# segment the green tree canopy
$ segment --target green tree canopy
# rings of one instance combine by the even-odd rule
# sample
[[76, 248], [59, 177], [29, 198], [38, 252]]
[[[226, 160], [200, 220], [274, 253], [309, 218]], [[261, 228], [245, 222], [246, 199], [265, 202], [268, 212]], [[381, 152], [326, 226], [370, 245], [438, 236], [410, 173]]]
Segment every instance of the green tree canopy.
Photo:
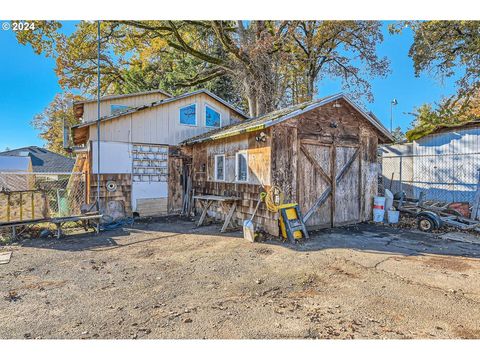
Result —
[[436, 104], [425, 104], [418, 108], [413, 114], [415, 118], [413, 125], [413, 129], [407, 132], [407, 139], [412, 140], [418, 139], [441, 127], [457, 126], [479, 118], [480, 78], [480, 21], [410, 21], [397, 24], [391, 28], [392, 32], [399, 32], [406, 26], [412, 29], [414, 33], [414, 41], [409, 51], [409, 55], [413, 60], [415, 73], [418, 77], [422, 72], [427, 72], [440, 79], [449, 78], [456, 78], [457, 92], [453, 95]]
[[52, 151], [66, 155], [68, 155], [64, 148], [63, 139], [63, 132], [64, 126], [69, 127], [76, 125], [79, 121], [74, 117], [72, 102], [83, 99], [79, 96], [69, 93], [60, 93], [62, 94], [57, 94], [53, 100], [42, 113], [36, 115], [32, 121], [32, 124], [34, 128], [40, 131], [40, 136], [46, 143], [46, 148]]
[[[101, 25], [101, 55], [102, 93], [121, 93], [161, 88], [174, 94], [202, 87], [206, 87], [227, 100], [248, 109], [252, 116], [257, 116], [280, 107], [311, 99], [316, 91], [315, 85], [323, 78], [328, 76], [342, 79], [345, 89], [354, 94], [365, 95], [370, 101], [372, 97], [369, 81], [371, 77], [385, 75], [388, 71], [388, 60], [376, 56], [376, 46], [382, 41], [381, 24], [376, 21], [140, 21], [104, 21]], [[66, 36], [58, 31], [61, 25], [57, 22], [37, 22], [35, 32], [16, 34], [22, 44], [31, 43], [36, 52], [56, 57], [56, 70], [60, 84], [65, 90], [78, 89], [85, 93], [94, 93], [96, 86], [97, 49], [96, 38], [96, 23], [81, 22], [73, 34]]]

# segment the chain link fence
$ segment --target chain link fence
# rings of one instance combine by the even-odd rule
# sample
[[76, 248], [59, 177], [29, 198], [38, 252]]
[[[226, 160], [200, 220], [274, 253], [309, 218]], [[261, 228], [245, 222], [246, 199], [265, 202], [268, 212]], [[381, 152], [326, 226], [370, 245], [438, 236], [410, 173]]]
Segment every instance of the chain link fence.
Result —
[[480, 152], [469, 153], [426, 155], [383, 155], [381, 161], [381, 191], [386, 188], [394, 193], [404, 191], [408, 197], [418, 198], [421, 192], [425, 192], [425, 199], [444, 202], [473, 202], [480, 174]]
[[86, 177], [84, 173], [24, 173], [0, 172], [0, 223], [5, 222], [33, 220], [57, 217], [65, 217], [79, 215], [81, 214], [81, 207], [86, 201]]

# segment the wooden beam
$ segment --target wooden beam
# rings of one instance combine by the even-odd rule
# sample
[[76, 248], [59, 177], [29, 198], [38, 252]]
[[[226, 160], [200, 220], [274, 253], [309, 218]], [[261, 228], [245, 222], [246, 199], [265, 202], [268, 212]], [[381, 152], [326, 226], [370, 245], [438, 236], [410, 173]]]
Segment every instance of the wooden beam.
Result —
[[221, 229], [221, 231], [222, 233], [226, 231], [228, 227], [229, 226], [233, 216], [236, 209], [236, 201], [234, 201], [230, 206], [230, 208], [226, 217], [223, 225]]

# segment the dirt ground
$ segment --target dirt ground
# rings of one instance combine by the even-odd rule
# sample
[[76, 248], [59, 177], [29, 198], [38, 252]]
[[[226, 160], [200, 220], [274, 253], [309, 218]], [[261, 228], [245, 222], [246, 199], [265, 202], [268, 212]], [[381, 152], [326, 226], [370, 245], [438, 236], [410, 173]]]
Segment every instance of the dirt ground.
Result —
[[69, 236], [61, 240], [30, 240], [0, 249], [13, 251], [10, 264], [0, 265], [0, 338], [342, 338], [480, 338], [480, 245], [441, 240], [432, 235], [406, 230], [366, 224], [320, 232], [303, 244], [291, 245], [278, 242], [247, 243], [238, 232], [220, 235], [215, 225], [197, 229], [192, 222], [175, 219], [169, 219], [156, 222], [136, 224], [131, 228], [94, 235]]

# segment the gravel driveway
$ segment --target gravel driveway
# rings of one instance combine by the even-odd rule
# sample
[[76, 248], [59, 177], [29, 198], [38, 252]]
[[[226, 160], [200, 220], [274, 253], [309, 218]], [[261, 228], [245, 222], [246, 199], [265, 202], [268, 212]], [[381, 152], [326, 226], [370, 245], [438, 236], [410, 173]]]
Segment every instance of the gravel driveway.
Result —
[[10, 264], [0, 265], [0, 338], [343, 338], [480, 338], [480, 246], [444, 240], [423, 233], [366, 224], [315, 233], [307, 243], [293, 246], [277, 242], [247, 243], [239, 233], [219, 234], [217, 225], [196, 229], [192, 222], [169, 218], [158, 222], [135, 224], [132, 228], [102, 233], [99, 237], [91, 234], [69, 236], [61, 240], [29, 240], [19, 245], [0, 247], [0, 251], [13, 251]]

